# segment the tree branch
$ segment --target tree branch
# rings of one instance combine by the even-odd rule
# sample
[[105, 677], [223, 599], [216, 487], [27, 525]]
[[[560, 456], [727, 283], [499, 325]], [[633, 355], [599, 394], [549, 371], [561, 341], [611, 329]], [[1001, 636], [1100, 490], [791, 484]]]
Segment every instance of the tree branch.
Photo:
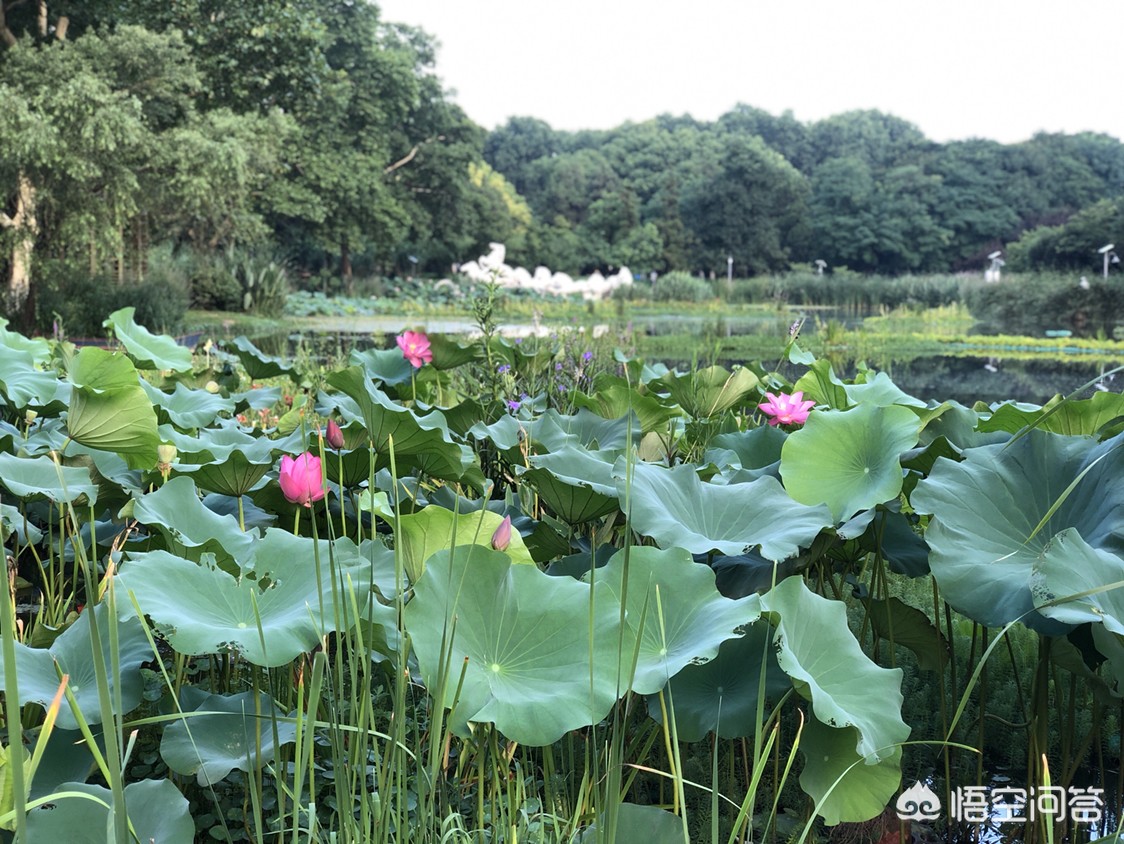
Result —
[[403, 166], [409, 163], [416, 155], [420, 148], [420, 144], [414, 146], [407, 155], [398, 161], [390, 165], [384, 169], [384, 175], [388, 175]]

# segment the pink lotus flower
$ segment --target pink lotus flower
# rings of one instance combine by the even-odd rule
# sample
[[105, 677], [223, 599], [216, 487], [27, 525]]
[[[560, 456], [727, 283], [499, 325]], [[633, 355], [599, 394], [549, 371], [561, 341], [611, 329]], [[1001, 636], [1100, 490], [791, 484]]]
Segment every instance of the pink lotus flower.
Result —
[[416, 368], [420, 368], [426, 363], [431, 363], [433, 359], [429, 340], [426, 334], [420, 332], [406, 331], [396, 338], [398, 345], [407, 361]]
[[286, 455], [281, 457], [279, 482], [283, 493], [289, 502], [307, 507], [324, 497], [325, 491], [320, 458], [310, 453], [303, 453], [296, 458]]
[[338, 424], [333, 420], [328, 420], [325, 439], [331, 449], [338, 450], [342, 449], [345, 443], [342, 431]]
[[766, 391], [767, 402], [759, 404], [759, 409], [769, 418], [768, 423], [773, 426], [782, 425], [799, 425], [805, 423], [815, 402], [810, 400], [803, 401], [803, 391], [798, 391], [790, 395], [782, 393], [778, 396]]
[[512, 533], [512, 526], [510, 516], [505, 516], [503, 520], [492, 535], [491, 542], [493, 549], [500, 551], [506, 551], [510, 544]]

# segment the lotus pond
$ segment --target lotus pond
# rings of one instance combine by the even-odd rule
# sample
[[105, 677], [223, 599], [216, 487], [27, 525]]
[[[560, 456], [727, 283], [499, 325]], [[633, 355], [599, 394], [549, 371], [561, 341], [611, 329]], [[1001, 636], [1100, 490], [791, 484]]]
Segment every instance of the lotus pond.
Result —
[[[420, 334], [350, 355], [341, 367], [265, 354], [245, 337], [192, 352], [135, 324], [127, 308], [109, 316], [115, 348], [84, 348], [0, 329], [0, 524], [11, 590], [0, 606], [4, 736], [0, 770], [0, 828], [15, 841], [664, 842], [950, 840], [988, 835], [1039, 841], [1116, 840], [1123, 785], [1120, 738], [1124, 701], [1124, 396], [1105, 390], [1085, 399], [971, 405], [912, 396], [883, 372], [862, 368], [847, 378], [788, 338], [772, 363], [669, 369], [578, 333], [514, 343], [487, 329], [479, 340]], [[1082, 798], [1096, 814], [1045, 810], [1023, 824], [958, 820], [952, 808], [963, 789], [1000, 782]], [[913, 783], [930, 788], [946, 811], [901, 820]]]

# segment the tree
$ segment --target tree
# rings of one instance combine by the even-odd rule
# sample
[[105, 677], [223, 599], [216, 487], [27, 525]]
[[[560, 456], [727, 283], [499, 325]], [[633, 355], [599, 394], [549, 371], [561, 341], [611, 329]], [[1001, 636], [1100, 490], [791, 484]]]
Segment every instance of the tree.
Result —
[[712, 271], [725, 271], [728, 256], [742, 272], [758, 273], [786, 269], [793, 252], [806, 246], [808, 182], [780, 154], [768, 148], [759, 137], [730, 139], [712, 177], [696, 185], [683, 202], [683, 219], [697, 243], [692, 256], [693, 266]]

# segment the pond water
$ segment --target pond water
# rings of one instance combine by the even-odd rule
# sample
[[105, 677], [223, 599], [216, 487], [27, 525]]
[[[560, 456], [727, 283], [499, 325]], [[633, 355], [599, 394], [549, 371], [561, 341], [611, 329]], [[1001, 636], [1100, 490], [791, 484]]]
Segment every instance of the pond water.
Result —
[[[1089, 382], [1099, 382], [1082, 390], [1085, 397], [1098, 389], [1117, 391], [1124, 389], [1124, 374], [1106, 374], [1115, 366], [1124, 365], [1124, 357], [1108, 363], [1093, 361], [1076, 349], [1062, 357], [1055, 353], [1029, 358], [1024, 351], [1012, 350], [1010, 356], [923, 355], [906, 360], [867, 356], [868, 365], [886, 372], [902, 390], [923, 400], [955, 400], [969, 406], [978, 401], [989, 403], [1010, 400], [1043, 404], [1056, 395], [1068, 395]], [[304, 334], [281, 334], [256, 340], [262, 350], [272, 354], [292, 354], [299, 343], [319, 356], [345, 355], [350, 348], [391, 347], [394, 335], [407, 328], [424, 326], [428, 332], [457, 334], [473, 332], [475, 326], [470, 319], [446, 318], [431, 319], [406, 316], [364, 316], [317, 319]], [[778, 352], [783, 345], [793, 315], [773, 312], [722, 317], [659, 315], [634, 318], [629, 325], [635, 333], [653, 337], [671, 335], [700, 337], [700, 347], [716, 338], [755, 335], [774, 339]], [[680, 351], [655, 356], [665, 364], [685, 370], [691, 367], [695, 350], [688, 339]], [[525, 336], [535, 331], [559, 330], [559, 326], [540, 327], [525, 323], [501, 324], [501, 332], [510, 336]], [[831, 312], [816, 315], [820, 326], [826, 318], [845, 326], [860, 325], [863, 317], [852, 312]], [[828, 356], [840, 377], [854, 376], [856, 361], [843, 353]], [[795, 379], [803, 370], [796, 367], [782, 367], [782, 373]], [[720, 357], [717, 362], [728, 367], [744, 360]], [[804, 336], [814, 335], [816, 325], [806, 325]]]

